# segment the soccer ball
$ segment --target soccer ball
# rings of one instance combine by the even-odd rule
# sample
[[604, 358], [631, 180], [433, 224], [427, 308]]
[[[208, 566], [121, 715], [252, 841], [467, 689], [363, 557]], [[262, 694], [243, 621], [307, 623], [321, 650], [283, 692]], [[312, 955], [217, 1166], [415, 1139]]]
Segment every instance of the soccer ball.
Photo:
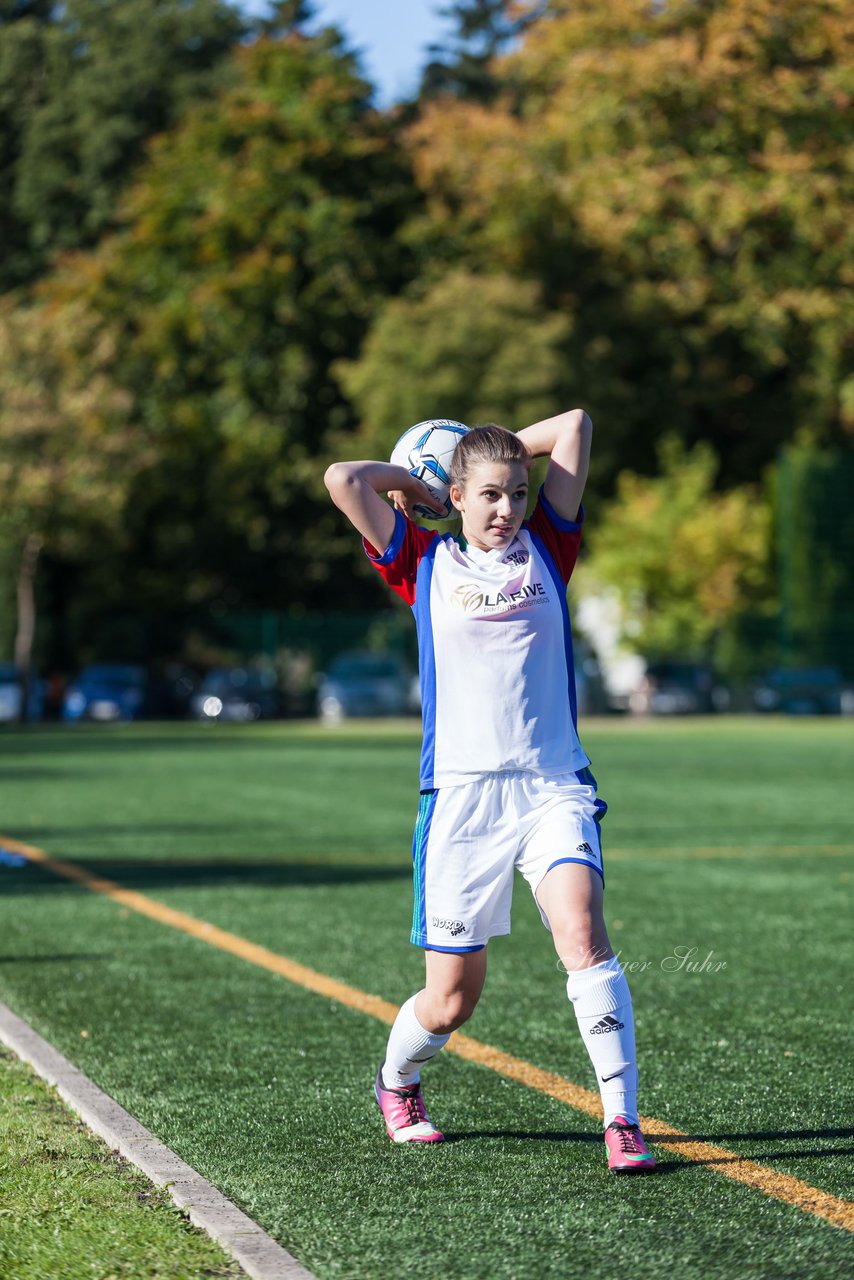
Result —
[[444, 518], [425, 506], [416, 504], [412, 510], [424, 519], [437, 520], [450, 518], [455, 512], [449, 496], [451, 460], [458, 441], [469, 429], [463, 424], [453, 420], [426, 420], [410, 428], [400, 437], [395, 445], [390, 458], [391, 463], [403, 467], [426, 484], [436, 499], [446, 509]]

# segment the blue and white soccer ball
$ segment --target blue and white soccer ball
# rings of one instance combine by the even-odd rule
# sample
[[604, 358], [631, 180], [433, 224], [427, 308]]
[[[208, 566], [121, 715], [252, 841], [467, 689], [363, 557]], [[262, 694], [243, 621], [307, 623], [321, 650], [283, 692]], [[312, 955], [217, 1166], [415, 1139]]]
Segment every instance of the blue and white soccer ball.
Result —
[[444, 506], [446, 515], [442, 517], [428, 508], [416, 503], [412, 510], [423, 518], [434, 520], [450, 518], [455, 512], [450, 499], [450, 467], [453, 454], [459, 439], [469, 431], [463, 423], [452, 420], [426, 420], [415, 425], [402, 434], [395, 445], [390, 458], [391, 463], [401, 466], [425, 483], [440, 505]]

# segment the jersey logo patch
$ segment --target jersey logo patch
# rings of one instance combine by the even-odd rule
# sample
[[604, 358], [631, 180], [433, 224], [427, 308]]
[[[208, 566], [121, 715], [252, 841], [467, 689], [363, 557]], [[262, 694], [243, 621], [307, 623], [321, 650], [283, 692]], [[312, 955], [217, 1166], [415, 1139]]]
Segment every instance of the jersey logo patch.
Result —
[[450, 603], [461, 609], [468, 614], [482, 610], [486, 612], [510, 612], [533, 603], [548, 603], [549, 597], [542, 582], [534, 582], [523, 586], [515, 591], [506, 593], [499, 590], [493, 594], [486, 592], [476, 583], [465, 583], [453, 589], [448, 598]]
[[455, 588], [451, 593], [450, 601], [465, 612], [475, 612], [484, 602], [484, 593], [476, 583], [466, 583]]

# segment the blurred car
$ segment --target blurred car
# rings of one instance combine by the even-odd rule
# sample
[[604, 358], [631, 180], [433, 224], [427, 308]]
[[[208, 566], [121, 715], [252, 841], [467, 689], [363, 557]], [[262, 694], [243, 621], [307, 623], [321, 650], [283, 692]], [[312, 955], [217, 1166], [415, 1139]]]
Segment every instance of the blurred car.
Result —
[[327, 723], [336, 723], [347, 717], [391, 716], [408, 714], [416, 710], [418, 693], [411, 674], [403, 661], [394, 654], [354, 651], [341, 654], [320, 677], [318, 688], [318, 707], [320, 718]]
[[62, 708], [62, 718], [66, 721], [88, 720], [106, 722], [136, 720], [149, 712], [149, 677], [145, 668], [135, 664], [102, 663], [86, 666], [65, 691]]
[[840, 714], [848, 710], [852, 691], [845, 686], [840, 673], [836, 668], [781, 668], [770, 671], [754, 690], [754, 706], [760, 712], [779, 712], [792, 715]]
[[717, 681], [711, 669], [705, 664], [689, 662], [668, 661], [649, 663], [639, 685], [631, 695], [629, 702], [630, 710], [643, 714], [705, 714], [727, 710], [730, 701], [728, 690]]
[[158, 669], [153, 677], [151, 693], [152, 713], [158, 717], [169, 718], [184, 718], [190, 713], [193, 696], [200, 686], [200, 677], [191, 669], [183, 664], [170, 662]]
[[[22, 690], [20, 676], [17, 666], [13, 663], [2, 662], [0, 666], [0, 722], [17, 722], [21, 721]], [[42, 719], [44, 707], [44, 682], [31, 675], [28, 686], [26, 721]]]
[[239, 667], [212, 669], [204, 678], [190, 700], [191, 714], [200, 720], [245, 723], [278, 716], [281, 711], [281, 700], [274, 673]]

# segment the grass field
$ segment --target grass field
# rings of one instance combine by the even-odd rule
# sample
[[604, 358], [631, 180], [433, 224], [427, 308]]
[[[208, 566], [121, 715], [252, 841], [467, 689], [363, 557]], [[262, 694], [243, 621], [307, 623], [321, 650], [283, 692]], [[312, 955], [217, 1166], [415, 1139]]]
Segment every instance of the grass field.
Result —
[[[177, 1152], [230, 1196], [323, 1280], [471, 1280], [538, 1277], [826, 1277], [854, 1272], [852, 1235], [776, 1195], [767, 1195], [668, 1151], [654, 1179], [609, 1179], [598, 1122], [548, 1096], [446, 1052], [424, 1074], [428, 1106], [450, 1140], [437, 1149], [394, 1148], [386, 1139], [370, 1088], [387, 1036], [386, 1025], [38, 867], [0, 866], [0, 997]], [[762, 1165], [783, 1187], [786, 1175], [842, 1198], [851, 1182], [850, 960], [854, 725], [848, 721], [729, 720], [590, 724], [582, 734], [610, 810], [603, 826], [609, 925], [633, 990], [640, 1051], [642, 1112]], [[418, 736], [413, 725], [325, 729], [312, 725], [48, 729], [0, 734], [0, 832], [396, 1004], [419, 985], [422, 957], [408, 943], [411, 830], [417, 805]], [[486, 993], [466, 1033], [536, 1066], [594, 1087], [550, 945], [523, 883], [517, 884], [512, 937], [492, 943]]]
[[188, 1277], [246, 1277], [208, 1237], [188, 1225], [166, 1194], [95, 1138], [27, 1066], [0, 1048], [0, 1273], [5, 1280], [96, 1277], [121, 1276], [123, 1280], [184, 1280]]

